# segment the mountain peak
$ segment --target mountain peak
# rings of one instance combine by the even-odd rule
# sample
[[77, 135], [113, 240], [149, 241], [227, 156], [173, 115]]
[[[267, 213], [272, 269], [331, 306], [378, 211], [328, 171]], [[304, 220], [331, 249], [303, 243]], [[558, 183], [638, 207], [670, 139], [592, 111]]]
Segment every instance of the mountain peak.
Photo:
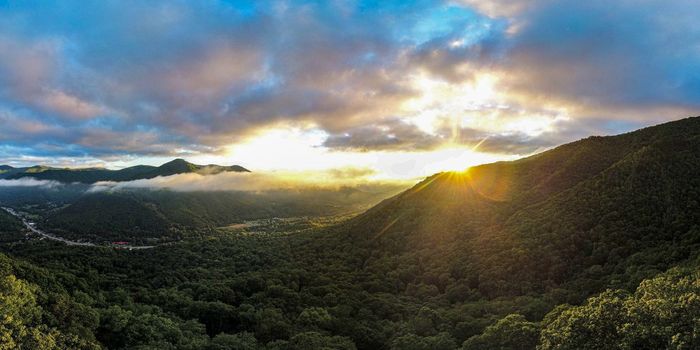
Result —
[[168, 162], [163, 164], [163, 165], [174, 164], [193, 164], [181, 158], [176, 158]]
[[214, 174], [222, 172], [249, 172], [251, 171], [239, 165], [223, 166], [215, 164], [200, 165], [189, 162], [181, 158], [177, 158], [163, 164], [159, 168], [173, 171], [177, 171], [177, 173], [192, 172], [199, 172], [209, 174]]

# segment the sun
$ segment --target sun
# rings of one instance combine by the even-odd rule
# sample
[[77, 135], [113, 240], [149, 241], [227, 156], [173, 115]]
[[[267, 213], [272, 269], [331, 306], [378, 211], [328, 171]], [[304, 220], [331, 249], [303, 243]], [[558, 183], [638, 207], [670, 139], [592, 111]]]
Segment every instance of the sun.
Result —
[[[426, 149], [379, 149], [370, 151], [354, 150], [336, 150], [323, 146], [329, 134], [316, 125], [304, 127], [292, 127], [280, 125], [263, 128], [245, 140], [227, 147], [226, 156], [244, 164], [253, 169], [294, 171], [321, 170], [346, 167], [367, 168], [376, 172], [376, 178], [409, 179], [446, 171], [462, 171], [475, 165], [510, 159], [507, 155], [486, 153], [478, 147], [489, 142], [487, 138], [470, 143], [460, 138], [463, 128], [483, 130], [485, 134], [498, 134], [500, 125], [494, 125], [495, 121], [475, 117], [481, 109], [493, 108], [501, 98], [497, 88], [499, 77], [494, 74], [482, 72], [463, 82], [453, 82], [440, 79], [427, 73], [420, 73], [408, 78], [408, 85], [416, 92], [413, 98], [405, 100], [400, 107], [403, 122], [414, 126], [423, 133], [440, 140], [441, 147]], [[527, 125], [521, 120], [520, 129], [537, 131], [537, 125]]]
[[504, 160], [504, 155], [491, 154], [480, 152], [474, 147], [457, 146], [453, 146], [436, 150], [427, 154], [429, 164], [426, 169], [428, 173], [435, 173], [445, 171], [464, 171], [473, 166], [488, 163]]

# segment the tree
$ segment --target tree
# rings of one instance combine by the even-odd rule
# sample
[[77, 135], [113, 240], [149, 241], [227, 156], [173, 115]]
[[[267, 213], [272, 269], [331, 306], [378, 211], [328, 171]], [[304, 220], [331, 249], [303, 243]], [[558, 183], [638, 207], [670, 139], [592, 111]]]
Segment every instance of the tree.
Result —
[[37, 304], [36, 295], [36, 287], [18, 279], [13, 275], [8, 275], [0, 279], [0, 349], [36, 349], [40, 350], [59, 349], [57, 344], [61, 336], [60, 332], [40, 323], [42, 310]]
[[257, 339], [265, 342], [277, 339], [282, 339], [288, 337], [290, 332], [291, 327], [281, 310], [274, 308], [266, 308], [257, 311], [255, 315], [256, 319], [255, 333]]
[[492, 349], [509, 350], [527, 350], [534, 349], [538, 342], [539, 329], [537, 324], [526, 320], [524, 316], [517, 314], [511, 314], [499, 320], [494, 324], [487, 327], [481, 335], [474, 336], [465, 341], [462, 346], [462, 350]]
[[303, 332], [305, 333], [300, 333], [292, 337], [289, 342], [289, 348], [296, 350], [357, 350], [355, 345], [349, 338], [338, 336], [327, 336], [317, 332]]
[[261, 349], [253, 333], [243, 332], [234, 335], [222, 333], [214, 337], [211, 341], [207, 349], [208, 350], [254, 350]]
[[700, 347], [700, 271], [692, 270], [673, 269], [668, 272], [642, 282], [634, 294], [619, 290], [609, 290], [589, 299], [584, 305], [576, 307], [560, 307], [551, 312], [545, 319], [538, 350], [554, 349], [694, 349]]
[[397, 337], [392, 341], [391, 348], [393, 350], [452, 350], [457, 348], [457, 344], [451, 336], [446, 331], [432, 336], [423, 337], [415, 334], [408, 334]]
[[312, 329], [322, 329], [328, 327], [332, 320], [331, 316], [325, 308], [317, 307], [311, 307], [303, 310], [297, 319], [297, 321], [301, 326]]

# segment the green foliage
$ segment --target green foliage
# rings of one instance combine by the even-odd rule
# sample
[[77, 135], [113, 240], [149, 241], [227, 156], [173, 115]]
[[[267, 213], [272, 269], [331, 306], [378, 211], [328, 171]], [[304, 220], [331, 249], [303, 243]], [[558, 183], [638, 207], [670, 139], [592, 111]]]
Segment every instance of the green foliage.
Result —
[[554, 310], [545, 320], [538, 349], [692, 349], [700, 347], [700, 271], [693, 269], [674, 269], [655, 278], [643, 281], [635, 293], [631, 294], [624, 291], [614, 291], [610, 290], [588, 300], [584, 305], [576, 307], [562, 307]]
[[207, 348], [207, 350], [257, 350], [262, 348], [262, 346], [258, 344], [257, 340], [252, 333], [244, 332], [234, 335], [221, 333], [213, 338], [210, 345]]
[[22, 226], [20, 221], [3, 210], [0, 210], [0, 232], [9, 233], [16, 231], [21, 230]]
[[65, 206], [57, 210], [50, 210], [44, 225], [49, 231], [74, 239], [88, 239], [94, 241], [119, 241], [124, 240], [136, 243], [149, 243], [171, 241], [211, 234], [215, 228], [249, 220], [309, 216], [326, 216], [342, 214], [362, 209], [404, 188], [397, 185], [380, 185], [369, 188], [317, 189], [268, 191], [255, 193], [230, 191], [212, 192], [181, 192], [162, 190], [127, 190], [102, 193], [88, 193], [72, 200]]
[[96, 194], [86, 196], [51, 216], [48, 221], [48, 226], [51, 231], [64, 237], [73, 238], [91, 239], [100, 238], [110, 240], [117, 240], [124, 239], [141, 241], [145, 236], [159, 238], [171, 233], [171, 224], [159, 213], [153, 208], [127, 196], [123, 196], [108, 194]]
[[43, 310], [39, 305], [37, 299], [37, 288], [24, 281], [18, 279], [13, 275], [6, 275], [0, 279], [0, 349], [32, 349], [43, 350], [62, 349], [69, 347], [76, 349], [95, 349], [99, 348], [96, 344], [79, 339], [73, 335], [64, 335], [58, 330], [42, 323]]
[[[23, 310], [17, 324], [8, 323], [7, 340], [51, 348], [168, 349], [458, 349], [633, 349], [698, 349], [700, 309], [698, 263], [700, 248], [700, 127], [698, 118], [610, 138], [591, 138], [524, 159], [481, 166], [464, 173], [441, 173], [358, 216], [334, 226], [290, 232], [266, 231], [237, 233], [214, 228], [239, 219], [326, 209], [332, 196], [270, 194], [267, 202], [240, 194], [174, 194], [163, 191], [112, 193], [116, 199], [99, 213], [90, 212], [91, 205], [50, 209], [57, 215], [72, 213], [72, 225], [102, 226], [118, 231], [119, 224], [110, 211], [133, 216], [130, 220], [152, 222], [158, 230], [164, 222], [170, 235], [190, 239], [144, 251], [124, 251], [95, 247], [68, 247], [45, 241], [5, 241], [0, 246], [11, 258], [0, 255], [0, 273], [26, 281], [6, 290], [11, 306]], [[682, 264], [688, 268], [668, 270]], [[290, 205], [304, 197], [303, 204]], [[122, 227], [131, 231], [133, 222]]]
[[457, 345], [453, 338], [445, 332], [430, 336], [422, 336], [411, 334], [400, 336], [394, 339], [391, 345], [390, 349], [394, 350], [447, 350], [456, 349]]
[[330, 325], [332, 321], [332, 317], [329, 313], [325, 308], [317, 307], [311, 307], [303, 310], [297, 319], [297, 322], [300, 326], [311, 329], [321, 329], [326, 328]]
[[317, 332], [305, 332], [294, 335], [290, 340], [288, 346], [289, 349], [302, 350], [355, 350], [356, 348], [353, 342], [348, 338], [337, 336], [327, 336]]
[[526, 320], [522, 315], [516, 314], [511, 314], [493, 324], [485, 329], [481, 335], [473, 336], [463, 343], [462, 350], [483, 349], [522, 350], [532, 349], [537, 345], [539, 333], [539, 328], [537, 324]]
[[23, 238], [22, 232], [23, 226], [21, 221], [4, 211], [5, 210], [0, 209], [0, 242], [10, 242], [20, 240]]

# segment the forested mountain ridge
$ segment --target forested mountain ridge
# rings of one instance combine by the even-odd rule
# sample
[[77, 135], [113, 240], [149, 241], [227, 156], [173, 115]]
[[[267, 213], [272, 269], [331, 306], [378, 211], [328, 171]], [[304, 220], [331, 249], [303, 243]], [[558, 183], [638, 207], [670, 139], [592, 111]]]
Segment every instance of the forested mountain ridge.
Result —
[[565, 281], [586, 267], [615, 265], [646, 249], [658, 249], [665, 244], [686, 244], [673, 250], [673, 254], [689, 255], [700, 239], [699, 225], [700, 171], [700, 118], [690, 118], [618, 136], [587, 138], [522, 160], [477, 166], [461, 173], [454, 172], [437, 174], [352, 220], [348, 236], [355, 240], [361, 236], [372, 247], [374, 255], [391, 254], [427, 249], [433, 253], [456, 259], [463, 266], [484, 266], [487, 260], [500, 269], [489, 268], [488, 277], [478, 272], [464, 278], [481, 278], [492, 283], [516, 277], [524, 282], [513, 290], [490, 291], [492, 296], [525, 292], [530, 289], [541, 292], [547, 283]]
[[[147, 251], [125, 251], [102, 248], [67, 247], [44, 241], [9, 241], [0, 245], [7, 257], [0, 255], [0, 294], [24, 301], [11, 315], [34, 315], [20, 318], [10, 327], [33, 330], [23, 336], [6, 338], [28, 347], [52, 349], [68, 346], [83, 349], [267, 349], [271, 350], [314, 349], [468, 350], [481, 349], [700, 349], [700, 145], [700, 118], [690, 118], [618, 136], [587, 138], [525, 159], [479, 166], [463, 171], [437, 174], [349, 220], [297, 233], [223, 234], [185, 241]], [[192, 201], [196, 217], [225, 213], [207, 209], [205, 199]], [[0, 223], [10, 235], [18, 235], [19, 225], [12, 217], [0, 215]]]
[[89, 184], [104, 181], [120, 182], [154, 178], [160, 176], [167, 176], [186, 173], [215, 174], [223, 172], [250, 172], [250, 171], [238, 165], [227, 166], [213, 165], [199, 165], [187, 162], [183, 159], [176, 159], [157, 167], [153, 166], [141, 165], [134, 166], [118, 170], [112, 170], [101, 168], [69, 169], [54, 168], [41, 166], [37, 166], [25, 168], [15, 168], [8, 166], [2, 166], [0, 169], [0, 179], [18, 179], [26, 177], [42, 180], [52, 180], [67, 183], [85, 183]]
[[[699, 168], [697, 150], [700, 145], [700, 117], [685, 119], [621, 135], [606, 137], [592, 137], [558, 147], [546, 152], [511, 162], [501, 162], [473, 167], [463, 172], [449, 172], [433, 175], [405, 192], [387, 200], [354, 220], [355, 225], [368, 231], [383, 231], [383, 237], [408, 225], [413, 228], [404, 231], [415, 233], [429, 217], [468, 225], [491, 226], [498, 232], [508, 222], [513, 226], [520, 216], [533, 216], [524, 213], [540, 206], [564, 205], [566, 198], [574, 200], [584, 193], [588, 195], [646, 195], [652, 189], [669, 192], [676, 186], [681, 202], [694, 206], [692, 195], [697, 188], [697, 177], [691, 175]], [[631, 192], [649, 178], [658, 179], [641, 193]], [[657, 205], [678, 205], [676, 198], [667, 197]], [[580, 208], [586, 208], [599, 203], [580, 203]], [[398, 216], [405, 219], [394, 222]], [[432, 230], [433, 226], [428, 226], [425, 230]]]
[[633, 290], [641, 281], [682, 262], [695, 260], [700, 250], [700, 153], [700, 118], [690, 118], [621, 135], [609, 137], [592, 137], [517, 161], [482, 165], [463, 172], [449, 172], [435, 175], [350, 221], [337, 237], [337, 243], [350, 251], [355, 266], [382, 275], [395, 275], [400, 282], [398, 286], [373, 286], [385, 291], [398, 290], [417, 296], [443, 295], [454, 302], [475, 299], [521, 298], [527, 295], [543, 295], [553, 304], [580, 303], [587, 297], [606, 288]]
[[139, 189], [108, 192], [86, 193], [70, 201], [67, 205], [49, 212], [42, 223], [48, 230], [61, 236], [94, 241], [121, 241], [142, 242], [146, 240], [174, 241], [220, 227], [251, 220], [270, 218], [284, 218], [304, 216], [332, 216], [363, 210], [379, 201], [404, 189], [401, 185], [391, 186], [387, 185], [367, 188], [309, 189], [297, 191], [272, 191], [254, 192], [238, 191], [180, 192], [176, 191]]

